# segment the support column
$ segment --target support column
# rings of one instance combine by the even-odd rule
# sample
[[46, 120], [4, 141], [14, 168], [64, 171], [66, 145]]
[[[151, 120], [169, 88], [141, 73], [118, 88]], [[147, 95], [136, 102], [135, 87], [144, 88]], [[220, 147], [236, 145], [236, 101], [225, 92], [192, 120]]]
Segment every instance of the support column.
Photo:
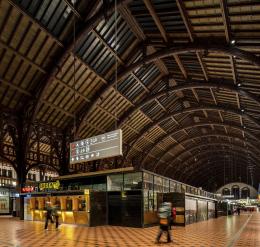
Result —
[[[8, 126], [8, 131], [12, 139], [14, 146], [16, 155], [17, 173], [17, 180], [18, 182], [17, 187], [20, 194], [22, 188], [25, 184], [26, 180], [26, 162], [27, 142], [28, 133], [23, 124], [23, 120], [19, 119], [17, 123], [16, 129], [14, 126]], [[24, 198], [20, 196], [20, 219], [23, 220], [24, 218]]]

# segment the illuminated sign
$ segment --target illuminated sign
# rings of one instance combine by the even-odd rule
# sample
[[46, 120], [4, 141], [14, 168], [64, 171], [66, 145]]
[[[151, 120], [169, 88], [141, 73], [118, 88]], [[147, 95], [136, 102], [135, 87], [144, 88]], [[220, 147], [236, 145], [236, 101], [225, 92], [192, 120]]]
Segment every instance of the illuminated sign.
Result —
[[117, 130], [100, 135], [78, 141], [71, 143], [70, 144], [70, 164], [78, 163], [83, 162], [117, 156], [122, 155], [122, 130], [120, 129], [118, 130]]
[[234, 198], [234, 195], [224, 195], [221, 197], [226, 198]]
[[35, 187], [33, 186], [27, 186], [29, 187], [25, 187], [21, 188], [21, 192], [23, 193], [27, 193], [34, 192], [35, 191]]
[[48, 182], [40, 183], [39, 185], [39, 189], [40, 191], [47, 190], [58, 190], [60, 187], [60, 182], [58, 181], [54, 182]]

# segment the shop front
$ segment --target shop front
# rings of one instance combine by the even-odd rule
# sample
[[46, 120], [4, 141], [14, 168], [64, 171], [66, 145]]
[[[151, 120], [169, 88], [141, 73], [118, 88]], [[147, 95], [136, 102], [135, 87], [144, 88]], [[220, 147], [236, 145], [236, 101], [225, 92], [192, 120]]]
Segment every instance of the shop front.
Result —
[[[105, 225], [113, 225], [137, 227], [149, 226], [158, 222], [157, 213], [157, 209], [161, 202], [159, 194], [165, 194], [171, 192], [176, 192], [174, 197], [178, 198], [177, 192], [182, 193], [189, 191], [195, 194], [203, 194], [214, 197], [214, 195], [198, 189], [158, 175], [147, 171], [136, 171], [132, 168], [125, 168], [106, 171], [94, 172], [60, 177], [55, 181], [47, 183], [39, 183], [35, 189], [31, 192], [23, 193], [25, 204], [25, 220], [37, 220], [44, 221], [46, 210], [46, 204], [56, 205], [59, 209], [60, 221], [64, 223], [81, 224], [90, 226]], [[178, 207], [177, 218], [184, 219], [185, 215], [184, 210], [178, 210], [182, 207]]]
[[0, 189], [0, 215], [5, 215], [12, 214], [16, 207], [15, 198], [16, 200], [17, 195], [16, 191], [12, 188], [8, 188], [2, 187]]

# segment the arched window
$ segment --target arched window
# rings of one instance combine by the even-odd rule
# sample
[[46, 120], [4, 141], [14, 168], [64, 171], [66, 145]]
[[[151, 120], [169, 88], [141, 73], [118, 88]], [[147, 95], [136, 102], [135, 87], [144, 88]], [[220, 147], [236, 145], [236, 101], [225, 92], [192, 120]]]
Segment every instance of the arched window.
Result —
[[239, 199], [240, 197], [240, 195], [239, 186], [235, 185], [233, 186], [232, 187], [232, 195], [234, 195], [234, 199]]
[[230, 195], [230, 189], [226, 188], [225, 187], [222, 191], [222, 195]]
[[246, 199], [248, 197], [250, 197], [250, 189], [248, 187], [244, 187], [243, 189], [242, 187], [241, 194], [241, 198]]

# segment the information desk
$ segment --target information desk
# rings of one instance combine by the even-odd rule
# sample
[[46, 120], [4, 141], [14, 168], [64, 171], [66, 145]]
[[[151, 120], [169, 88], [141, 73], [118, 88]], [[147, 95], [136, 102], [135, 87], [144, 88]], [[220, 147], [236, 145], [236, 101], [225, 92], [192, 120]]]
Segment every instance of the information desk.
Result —
[[48, 204], [52, 206], [56, 206], [58, 208], [59, 222], [61, 223], [78, 224], [89, 225], [89, 194], [84, 194], [84, 192], [78, 192], [78, 195], [75, 195], [75, 191], [73, 196], [68, 193], [67, 192], [65, 196], [60, 193], [53, 193], [49, 195], [37, 193], [33, 194], [29, 197], [25, 197], [24, 204], [25, 202], [24, 218], [25, 220], [40, 221], [44, 221], [46, 216], [46, 207]]

